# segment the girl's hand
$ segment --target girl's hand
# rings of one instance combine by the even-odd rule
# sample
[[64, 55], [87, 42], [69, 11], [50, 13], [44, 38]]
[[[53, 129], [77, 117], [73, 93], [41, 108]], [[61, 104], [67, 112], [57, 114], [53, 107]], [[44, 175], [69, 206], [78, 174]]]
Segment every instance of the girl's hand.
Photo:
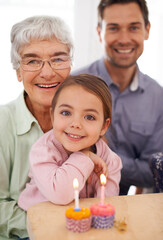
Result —
[[88, 150], [84, 150], [80, 151], [83, 152], [85, 154], [93, 161], [94, 165], [94, 171], [100, 179], [100, 175], [103, 173], [106, 177], [107, 179], [108, 173], [108, 168], [106, 164], [103, 159], [102, 159], [96, 154]]
[[100, 175], [103, 173], [106, 177], [107, 179], [108, 173], [108, 168], [106, 164], [103, 159], [100, 158], [97, 154], [90, 152], [90, 157], [91, 159], [94, 163], [94, 171], [100, 179]]

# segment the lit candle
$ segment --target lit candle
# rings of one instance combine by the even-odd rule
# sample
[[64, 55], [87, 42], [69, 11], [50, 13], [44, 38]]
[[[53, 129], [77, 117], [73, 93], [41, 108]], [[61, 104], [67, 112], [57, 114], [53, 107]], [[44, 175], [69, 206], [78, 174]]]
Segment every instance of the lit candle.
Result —
[[79, 185], [77, 178], [76, 177], [73, 181], [74, 192], [75, 206], [74, 210], [77, 211], [79, 211], [80, 210], [79, 205], [79, 193], [78, 189]]
[[105, 197], [105, 190], [106, 178], [104, 174], [102, 174], [100, 175], [101, 187], [101, 203], [100, 203], [103, 207], [105, 205], [104, 201]]

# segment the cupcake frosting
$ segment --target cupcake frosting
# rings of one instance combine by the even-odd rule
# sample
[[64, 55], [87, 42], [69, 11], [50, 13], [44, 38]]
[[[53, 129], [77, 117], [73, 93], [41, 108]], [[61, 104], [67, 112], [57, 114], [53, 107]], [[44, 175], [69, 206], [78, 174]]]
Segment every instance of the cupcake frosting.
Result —
[[113, 216], [115, 214], [115, 210], [114, 206], [113, 206], [110, 204], [109, 203], [102, 205], [100, 203], [97, 203], [93, 204], [90, 208], [91, 212], [93, 215], [104, 216]]
[[65, 213], [67, 218], [71, 218], [76, 220], [85, 219], [83, 218], [88, 218], [91, 214], [90, 210], [87, 208], [83, 207], [78, 211], [74, 210], [74, 208], [69, 208], [65, 211], [67, 212]]

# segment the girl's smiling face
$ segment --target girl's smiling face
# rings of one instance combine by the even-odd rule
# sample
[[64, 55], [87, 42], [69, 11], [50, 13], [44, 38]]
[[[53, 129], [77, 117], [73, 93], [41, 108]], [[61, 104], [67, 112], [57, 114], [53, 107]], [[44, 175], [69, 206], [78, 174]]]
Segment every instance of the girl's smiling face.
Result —
[[61, 91], [56, 104], [54, 111], [52, 115], [52, 119], [54, 134], [57, 140], [61, 143], [68, 154], [85, 149], [87, 149], [91, 146], [96, 143], [100, 136], [104, 135], [110, 123], [110, 118], [104, 121], [104, 117], [103, 104], [100, 98], [94, 94], [88, 91], [82, 87], [77, 85], [72, 85], [65, 88]]

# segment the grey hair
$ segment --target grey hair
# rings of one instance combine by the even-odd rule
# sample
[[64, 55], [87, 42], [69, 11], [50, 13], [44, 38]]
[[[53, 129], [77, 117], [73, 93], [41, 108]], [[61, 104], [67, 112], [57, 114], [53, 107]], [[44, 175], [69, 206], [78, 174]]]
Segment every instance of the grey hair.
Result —
[[19, 63], [21, 59], [20, 52], [23, 47], [28, 44], [31, 40], [35, 39], [40, 40], [50, 40], [55, 37], [62, 43], [67, 45], [69, 49], [70, 56], [73, 57], [74, 47], [73, 40], [71, 34], [71, 32], [68, 26], [63, 20], [58, 17], [48, 16], [34, 16], [26, 19], [13, 25], [12, 29], [11, 30], [11, 62], [13, 66], [13, 68], [17, 70], [19, 67]]

